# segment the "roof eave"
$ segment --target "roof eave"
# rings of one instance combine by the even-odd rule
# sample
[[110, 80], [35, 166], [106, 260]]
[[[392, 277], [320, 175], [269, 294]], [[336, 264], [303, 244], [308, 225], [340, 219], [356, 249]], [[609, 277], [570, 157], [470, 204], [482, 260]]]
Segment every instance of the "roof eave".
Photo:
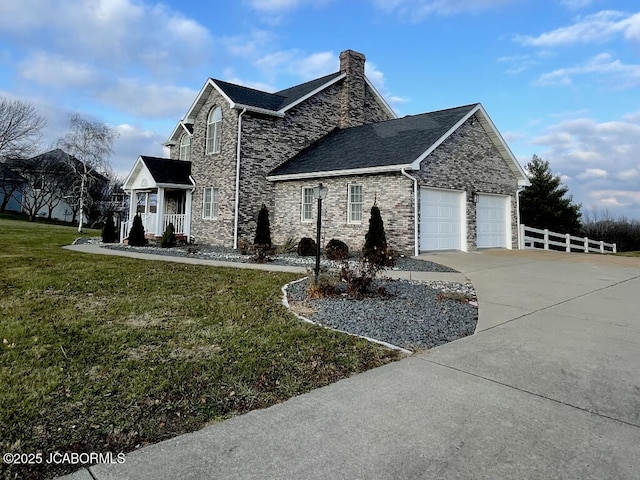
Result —
[[506, 160], [514, 174], [518, 177], [518, 185], [521, 185], [521, 180], [523, 186], [529, 183], [528, 177], [524, 169], [517, 160], [506, 142], [485, 110], [483, 106], [480, 103], [476, 109], [481, 113], [479, 120], [481, 124], [492, 139], [494, 144], [505, 160]]
[[248, 111], [256, 113], [261, 114], [278, 117], [281, 118], [285, 116], [282, 112], [262, 108], [249, 105], [232, 102], [230, 106], [234, 109], [241, 110], [245, 109]]
[[149, 185], [148, 188], [155, 188], [156, 186], [155, 180], [151, 174], [142, 157], [143, 156], [138, 156], [136, 162], [124, 181], [122, 185], [122, 189], [126, 191], [127, 190], [131, 190], [129, 183], [134, 175], [139, 169], [139, 165], [146, 170], [149, 175], [153, 181], [153, 185]]
[[183, 183], [157, 183], [156, 186], [160, 188], [171, 188], [190, 189], [194, 187], [195, 187], [195, 183], [181, 184]]
[[417, 170], [420, 168], [420, 163], [429, 155], [439, 146], [472, 116], [478, 111], [479, 104], [473, 108], [464, 116], [452, 127], [415, 160], [411, 163], [412, 169]]
[[375, 87], [371, 81], [365, 76], [365, 81], [368, 87], [371, 89], [382, 105], [394, 119], [398, 118], [395, 112], [380, 93]]
[[421, 155], [412, 163], [412, 168], [417, 171], [420, 167], [420, 163], [467, 121], [474, 115], [479, 113], [478, 120], [491, 139], [496, 148], [516, 176], [518, 181], [518, 185], [526, 185], [528, 178], [522, 167], [513, 154], [501, 135], [488, 115], [482, 104], [478, 103], [450, 129], [441, 137], [435, 142]]
[[342, 74], [334, 78], [293, 102], [287, 105], [278, 111], [280, 113], [284, 116], [284, 113], [297, 105], [314, 96], [318, 93], [341, 80], [346, 78], [346, 73], [342, 73]]
[[400, 164], [396, 165], [392, 165], [373, 167], [367, 167], [350, 169], [326, 171], [302, 173], [278, 175], [270, 175], [265, 178], [269, 181], [303, 180], [308, 179], [331, 177], [386, 173], [399, 172], [404, 169], [413, 169], [411, 164]]

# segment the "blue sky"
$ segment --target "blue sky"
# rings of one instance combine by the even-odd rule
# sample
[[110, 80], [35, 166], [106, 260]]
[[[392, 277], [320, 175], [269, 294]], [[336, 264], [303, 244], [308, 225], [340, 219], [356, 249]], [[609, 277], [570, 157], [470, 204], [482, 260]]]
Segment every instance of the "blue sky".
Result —
[[0, 5], [0, 95], [30, 101], [48, 121], [43, 150], [66, 132], [70, 112], [109, 124], [120, 132], [112, 162], [115, 171], [125, 175], [139, 154], [164, 155], [162, 146], [209, 76], [269, 91], [282, 89], [338, 70], [338, 54], [345, 49], [359, 50], [367, 56], [367, 75], [400, 116], [481, 102], [523, 166], [536, 154], [550, 162], [553, 172], [560, 175], [586, 213], [607, 211], [611, 215], [640, 219], [640, 10], [636, 1], [570, 0], [171, 0], [4, 0]]

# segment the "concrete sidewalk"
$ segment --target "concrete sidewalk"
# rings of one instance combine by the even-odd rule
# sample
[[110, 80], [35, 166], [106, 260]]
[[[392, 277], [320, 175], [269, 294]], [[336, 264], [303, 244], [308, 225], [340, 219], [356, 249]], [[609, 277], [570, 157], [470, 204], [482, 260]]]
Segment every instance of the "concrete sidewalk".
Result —
[[[62, 248], [83, 253], [118, 256], [148, 260], [167, 261], [171, 262], [214, 266], [247, 269], [307, 274], [307, 268], [302, 266], [276, 265], [272, 263], [261, 264], [214, 260], [209, 260], [196, 257], [174, 256], [112, 249], [104, 248], [98, 244], [83, 244], [79, 245], [70, 245]], [[408, 271], [386, 270], [383, 275], [393, 278], [400, 278], [409, 280], [428, 281], [468, 282], [463, 274], [455, 272], [414, 272]]]
[[640, 321], [638, 295], [640, 291], [640, 260], [591, 255], [538, 252], [487, 251], [480, 253], [446, 253], [426, 257], [457, 269], [473, 282], [479, 297], [480, 319], [477, 334], [336, 383], [264, 410], [257, 411], [130, 453], [122, 465], [99, 465], [67, 477], [80, 480], [133, 479], [471, 479], [640, 479]]

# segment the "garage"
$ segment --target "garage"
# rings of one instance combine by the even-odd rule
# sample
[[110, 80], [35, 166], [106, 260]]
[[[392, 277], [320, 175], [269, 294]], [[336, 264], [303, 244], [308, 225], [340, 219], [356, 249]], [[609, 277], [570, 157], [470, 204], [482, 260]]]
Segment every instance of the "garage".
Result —
[[479, 194], [476, 209], [477, 237], [477, 248], [507, 248], [511, 244], [510, 196]]
[[466, 242], [461, 242], [466, 236], [464, 230], [465, 223], [464, 204], [464, 192], [437, 189], [423, 188], [420, 192], [420, 250], [424, 251], [443, 250], [466, 250]]

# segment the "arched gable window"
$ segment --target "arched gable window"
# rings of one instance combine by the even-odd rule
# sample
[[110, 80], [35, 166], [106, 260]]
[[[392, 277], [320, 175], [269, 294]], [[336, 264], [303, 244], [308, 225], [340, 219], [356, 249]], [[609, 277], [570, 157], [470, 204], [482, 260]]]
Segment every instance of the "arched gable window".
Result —
[[180, 142], [179, 151], [179, 160], [190, 161], [191, 149], [191, 135], [185, 133], [181, 138]]
[[222, 113], [220, 107], [212, 109], [207, 119], [206, 146], [206, 154], [220, 153], [222, 121]]

